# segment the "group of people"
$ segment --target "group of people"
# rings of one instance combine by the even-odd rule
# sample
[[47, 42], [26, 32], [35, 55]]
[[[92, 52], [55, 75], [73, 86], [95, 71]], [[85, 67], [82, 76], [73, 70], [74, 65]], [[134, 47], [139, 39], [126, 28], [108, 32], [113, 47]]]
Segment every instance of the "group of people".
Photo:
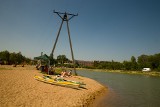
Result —
[[[48, 67], [47, 65], [43, 66], [41, 64], [37, 64], [36, 66], [37, 70], [41, 70], [41, 72], [46, 72], [47, 74], [49, 69], [49, 74], [54, 75], [55, 73], [55, 68], [52, 66]], [[57, 76], [64, 77], [71, 77], [72, 75], [72, 70], [66, 71], [68, 70], [62, 69], [64, 70], [60, 73], [61, 74]]]

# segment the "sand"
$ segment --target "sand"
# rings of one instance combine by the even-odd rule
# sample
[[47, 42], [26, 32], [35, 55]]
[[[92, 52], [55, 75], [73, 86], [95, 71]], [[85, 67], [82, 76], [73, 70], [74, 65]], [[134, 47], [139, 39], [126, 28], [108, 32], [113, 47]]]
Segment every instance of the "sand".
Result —
[[78, 90], [70, 88], [52, 85], [41, 82], [34, 79], [34, 76], [37, 75], [42, 76], [43, 74], [39, 72], [39, 71], [35, 69], [35, 66], [30, 66], [20, 67], [22, 66], [14, 67], [10, 66], [0, 65], [0, 107], [87, 107], [93, 103], [97, 97], [98, 96], [105, 92], [106, 92], [107, 88], [102, 85], [94, 80], [84, 77], [79, 76], [75, 76], [65, 79], [80, 81], [86, 83], [86, 89], [82, 89]]

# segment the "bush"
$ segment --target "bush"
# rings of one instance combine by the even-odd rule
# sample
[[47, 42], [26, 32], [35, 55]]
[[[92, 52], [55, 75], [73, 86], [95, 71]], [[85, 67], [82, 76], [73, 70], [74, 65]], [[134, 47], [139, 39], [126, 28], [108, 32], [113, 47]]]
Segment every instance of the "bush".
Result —
[[65, 70], [62, 68], [55, 68], [54, 71], [55, 71], [54, 74], [57, 75], [61, 75], [61, 72]]

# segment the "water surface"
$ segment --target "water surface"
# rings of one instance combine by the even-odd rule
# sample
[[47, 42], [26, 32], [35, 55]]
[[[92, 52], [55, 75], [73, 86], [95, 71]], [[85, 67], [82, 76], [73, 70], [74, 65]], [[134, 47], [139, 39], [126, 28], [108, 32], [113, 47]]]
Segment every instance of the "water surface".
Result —
[[99, 105], [99, 107], [160, 107], [160, 77], [154, 77], [139, 75], [122, 74], [118, 73], [101, 72], [89, 71], [77, 71], [79, 75], [91, 78], [105, 85], [109, 88], [109, 92], [105, 98]]

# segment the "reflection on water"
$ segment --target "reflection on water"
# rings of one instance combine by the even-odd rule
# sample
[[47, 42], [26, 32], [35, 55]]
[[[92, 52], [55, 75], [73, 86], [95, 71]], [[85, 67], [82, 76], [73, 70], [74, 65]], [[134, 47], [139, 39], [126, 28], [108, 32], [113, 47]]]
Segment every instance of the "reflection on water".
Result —
[[134, 75], [124, 74], [114, 73], [100, 72], [82, 71], [78, 71], [79, 75], [85, 76], [93, 79], [109, 87], [109, 92], [106, 96], [97, 107], [160, 107], [160, 101], [159, 103], [160, 95], [160, 84], [159, 86], [160, 81], [160, 77], [151, 77], [139, 75]]

